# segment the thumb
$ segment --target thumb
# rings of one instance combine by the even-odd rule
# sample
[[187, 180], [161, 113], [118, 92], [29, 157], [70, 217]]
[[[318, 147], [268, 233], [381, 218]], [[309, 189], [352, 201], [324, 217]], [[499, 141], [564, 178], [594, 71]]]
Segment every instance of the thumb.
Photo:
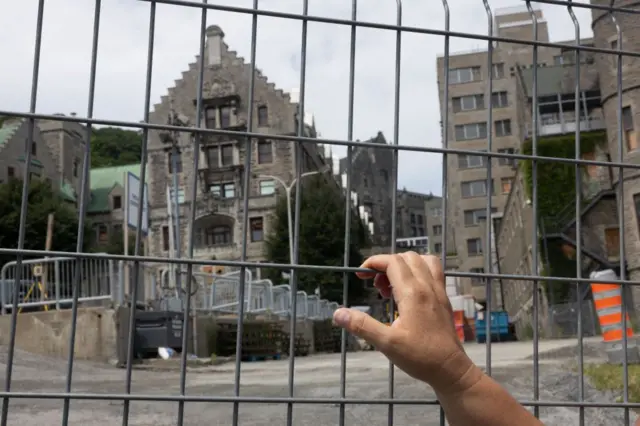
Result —
[[374, 346], [379, 350], [383, 352], [387, 349], [389, 338], [392, 331], [390, 327], [383, 324], [362, 311], [345, 308], [340, 308], [334, 312], [333, 320], [336, 325], [346, 330], [356, 336], [363, 339], [368, 343]]

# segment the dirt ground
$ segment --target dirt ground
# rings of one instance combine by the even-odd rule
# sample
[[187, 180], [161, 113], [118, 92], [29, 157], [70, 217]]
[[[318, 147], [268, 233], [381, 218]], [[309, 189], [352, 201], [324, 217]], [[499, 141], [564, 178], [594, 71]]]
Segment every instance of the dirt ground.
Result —
[[[572, 350], [560, 350], [576, 342], [541, 342], [541, 352], [551, 354], [540, 358], [540, 400], [578, 401], [578, 376], [567, 366], [576, 360]], [[492, 375], [519, 399], [533, 399], [533, 372], [530, 341], [492, 345]], [[295, 380], [295, 398], [337, 398], [340, 391], [340, 354], [325, 354], [296, 359]], [[350, 398], [380, 399], [388, 397], [389, 366], [386, 359], [377, 352], [348, 353], [346, 395]], [[14, 368], [12, 391], [17, 392], [60, 392], [64, 390], [66, 361], [18, 352]], [[241, 395], [255, 397], [288, 397], [288, 360], [242, 363]], [[124, 370], [102, 364], [76, 362], [73, 377], [73, 392], [102, 393], [116, 394], [124, 391]], [[11, 399], [8, 424], [21, 426], [51, 424], [60, 424], [63, 401], [54, 399]], [[187, 378], [187, 395], [233, 396], [234, 363], [191, 370]], [[73, 400], [69, 424], [80, 426], [122, 425], [123, 401], [87, 401]], [[172, 426], [177, 422], [178, 404], [173, 402], [132, 402], [129, 425]], [[136, 370], [133, 376], [133, 393], [156, 394], [179, 394], [179, 371]], [[184, 425], [213, 425], [228, 426], [232, 424], [232, 403], [186, 403]], [[246, 426], [285, 425], [287, 404], [244, 403], [240, 405], [239, 424]], [[339, 405], [293, 404], [293, 425], [337, 425], [339, 412]], [[396, 405], [393, 410], [394, 426], [439, 425], [439, 410], [437, 406]], [[346, 425], [386, 425], [389, 413], [388, 405], [351, 405], [346, 407]], [[431, 399], [435, 397], [429, 388], [396, 370], [395, 398]], [[586, 425], [624, 425], [622, 409], [585, 409]], [[578, 409], [543, 408], [540, 414], [546, 425], [578, 425]], [[467, 351], [477, 364], [485, 366], [486, 354], [484, 345], [467, 345]], [[585, 399], [592, 401], [614, 401], [616, 395], [598, 393], [586, 383]], [[6, 353], [6, 347], [0, 354], [1, 372], [4, 377]]]

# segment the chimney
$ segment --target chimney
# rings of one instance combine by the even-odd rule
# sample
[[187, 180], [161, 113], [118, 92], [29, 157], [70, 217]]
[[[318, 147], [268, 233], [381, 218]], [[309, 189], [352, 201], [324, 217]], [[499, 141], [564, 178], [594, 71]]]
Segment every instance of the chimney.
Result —
[[212, 25], [206, 29], [206, 33], [207, 41], [206, 39], [208, 61], [207, 63], [209, 66], [220, 65], [222, 57], [222, 49], [224, 34], [220, 27], [216, 25]]

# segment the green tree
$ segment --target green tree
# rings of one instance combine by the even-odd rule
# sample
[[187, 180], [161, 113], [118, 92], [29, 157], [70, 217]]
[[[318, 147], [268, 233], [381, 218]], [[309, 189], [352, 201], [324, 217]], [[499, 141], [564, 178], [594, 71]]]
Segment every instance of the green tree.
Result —
[[[328, 182], [324, 176], [306, 178], [302, 191], [300, 217], [299, 263], [307, 265], [342, 266], [345, 240], [345, 199], [340, 189], [334, 184]], [[266, 257], [271, 262], [289, 264], [289, 240], [286, 197], [280, 197], [272, 222], [272, 233], [267, 237], [266, 248]], [[304, 270], [298, 272], [298, 288], [313, 295], [315, 290], [319, 286], [322, 298], [341, 303], [343, 300], [343, 274], [333, 272]], [[350, 266], [358, 266], [364, 261], [360, 250], [369, 244], [365, 226], [358, 216], [352, 211], [351, 225]], [[353, 274], [348, 274], [349, 288], [348, 294], [349, 304], [361, 302], [364, 296], [364, 283]], [[284, 270], [269, 270], [266, 275], [276, 284], [283, 282], [281, 275]], [[295, 194], [292, 194], [292, 210], [295, 205]]]
[[92, 129], [92, 168], [118, 166], [139, 163], [140, 161], [142, 138], [141, 132], [114, 127], [105, 127]]
[[[78, 224], [78, 215], [75, 207], [62, 200], [56, 191], [46, 182], [39, 180], [30, 181], [24, 249], [33, 250], [44, 250], [46, 241], [48, 217], [50, 213], [54, 213], [54, 226], [52, 244], [52, 250], [69, 252], [76, 251]], [[17, 248], [19, 230], [23, 182], [18, 179], [12, 179], [8, 182], [0, 185], [0, 247], [7, 248]], [[87, 250], [93, 243], [91, 225], [87, 220], [85, 231], [83, 250]], [[15, 255], [0, 255], [0, 266], [15, 259]]]

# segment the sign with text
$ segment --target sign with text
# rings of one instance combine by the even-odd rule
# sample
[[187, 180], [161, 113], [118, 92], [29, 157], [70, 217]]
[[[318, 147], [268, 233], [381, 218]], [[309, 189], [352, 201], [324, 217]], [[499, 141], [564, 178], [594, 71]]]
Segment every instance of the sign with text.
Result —
[[[129, 227], [137, 228], [140, 204], [139, 199], [140, 183], [140, 179], [132, 173], [128, 171], [127, 176], [127, 222]], [[141, 228], [142, 226], [142, 232], [146, 234], [148, 232], [149, 218], [149, 207], [148, 186], [145, 182], [144, 193], [144, 198]]]

